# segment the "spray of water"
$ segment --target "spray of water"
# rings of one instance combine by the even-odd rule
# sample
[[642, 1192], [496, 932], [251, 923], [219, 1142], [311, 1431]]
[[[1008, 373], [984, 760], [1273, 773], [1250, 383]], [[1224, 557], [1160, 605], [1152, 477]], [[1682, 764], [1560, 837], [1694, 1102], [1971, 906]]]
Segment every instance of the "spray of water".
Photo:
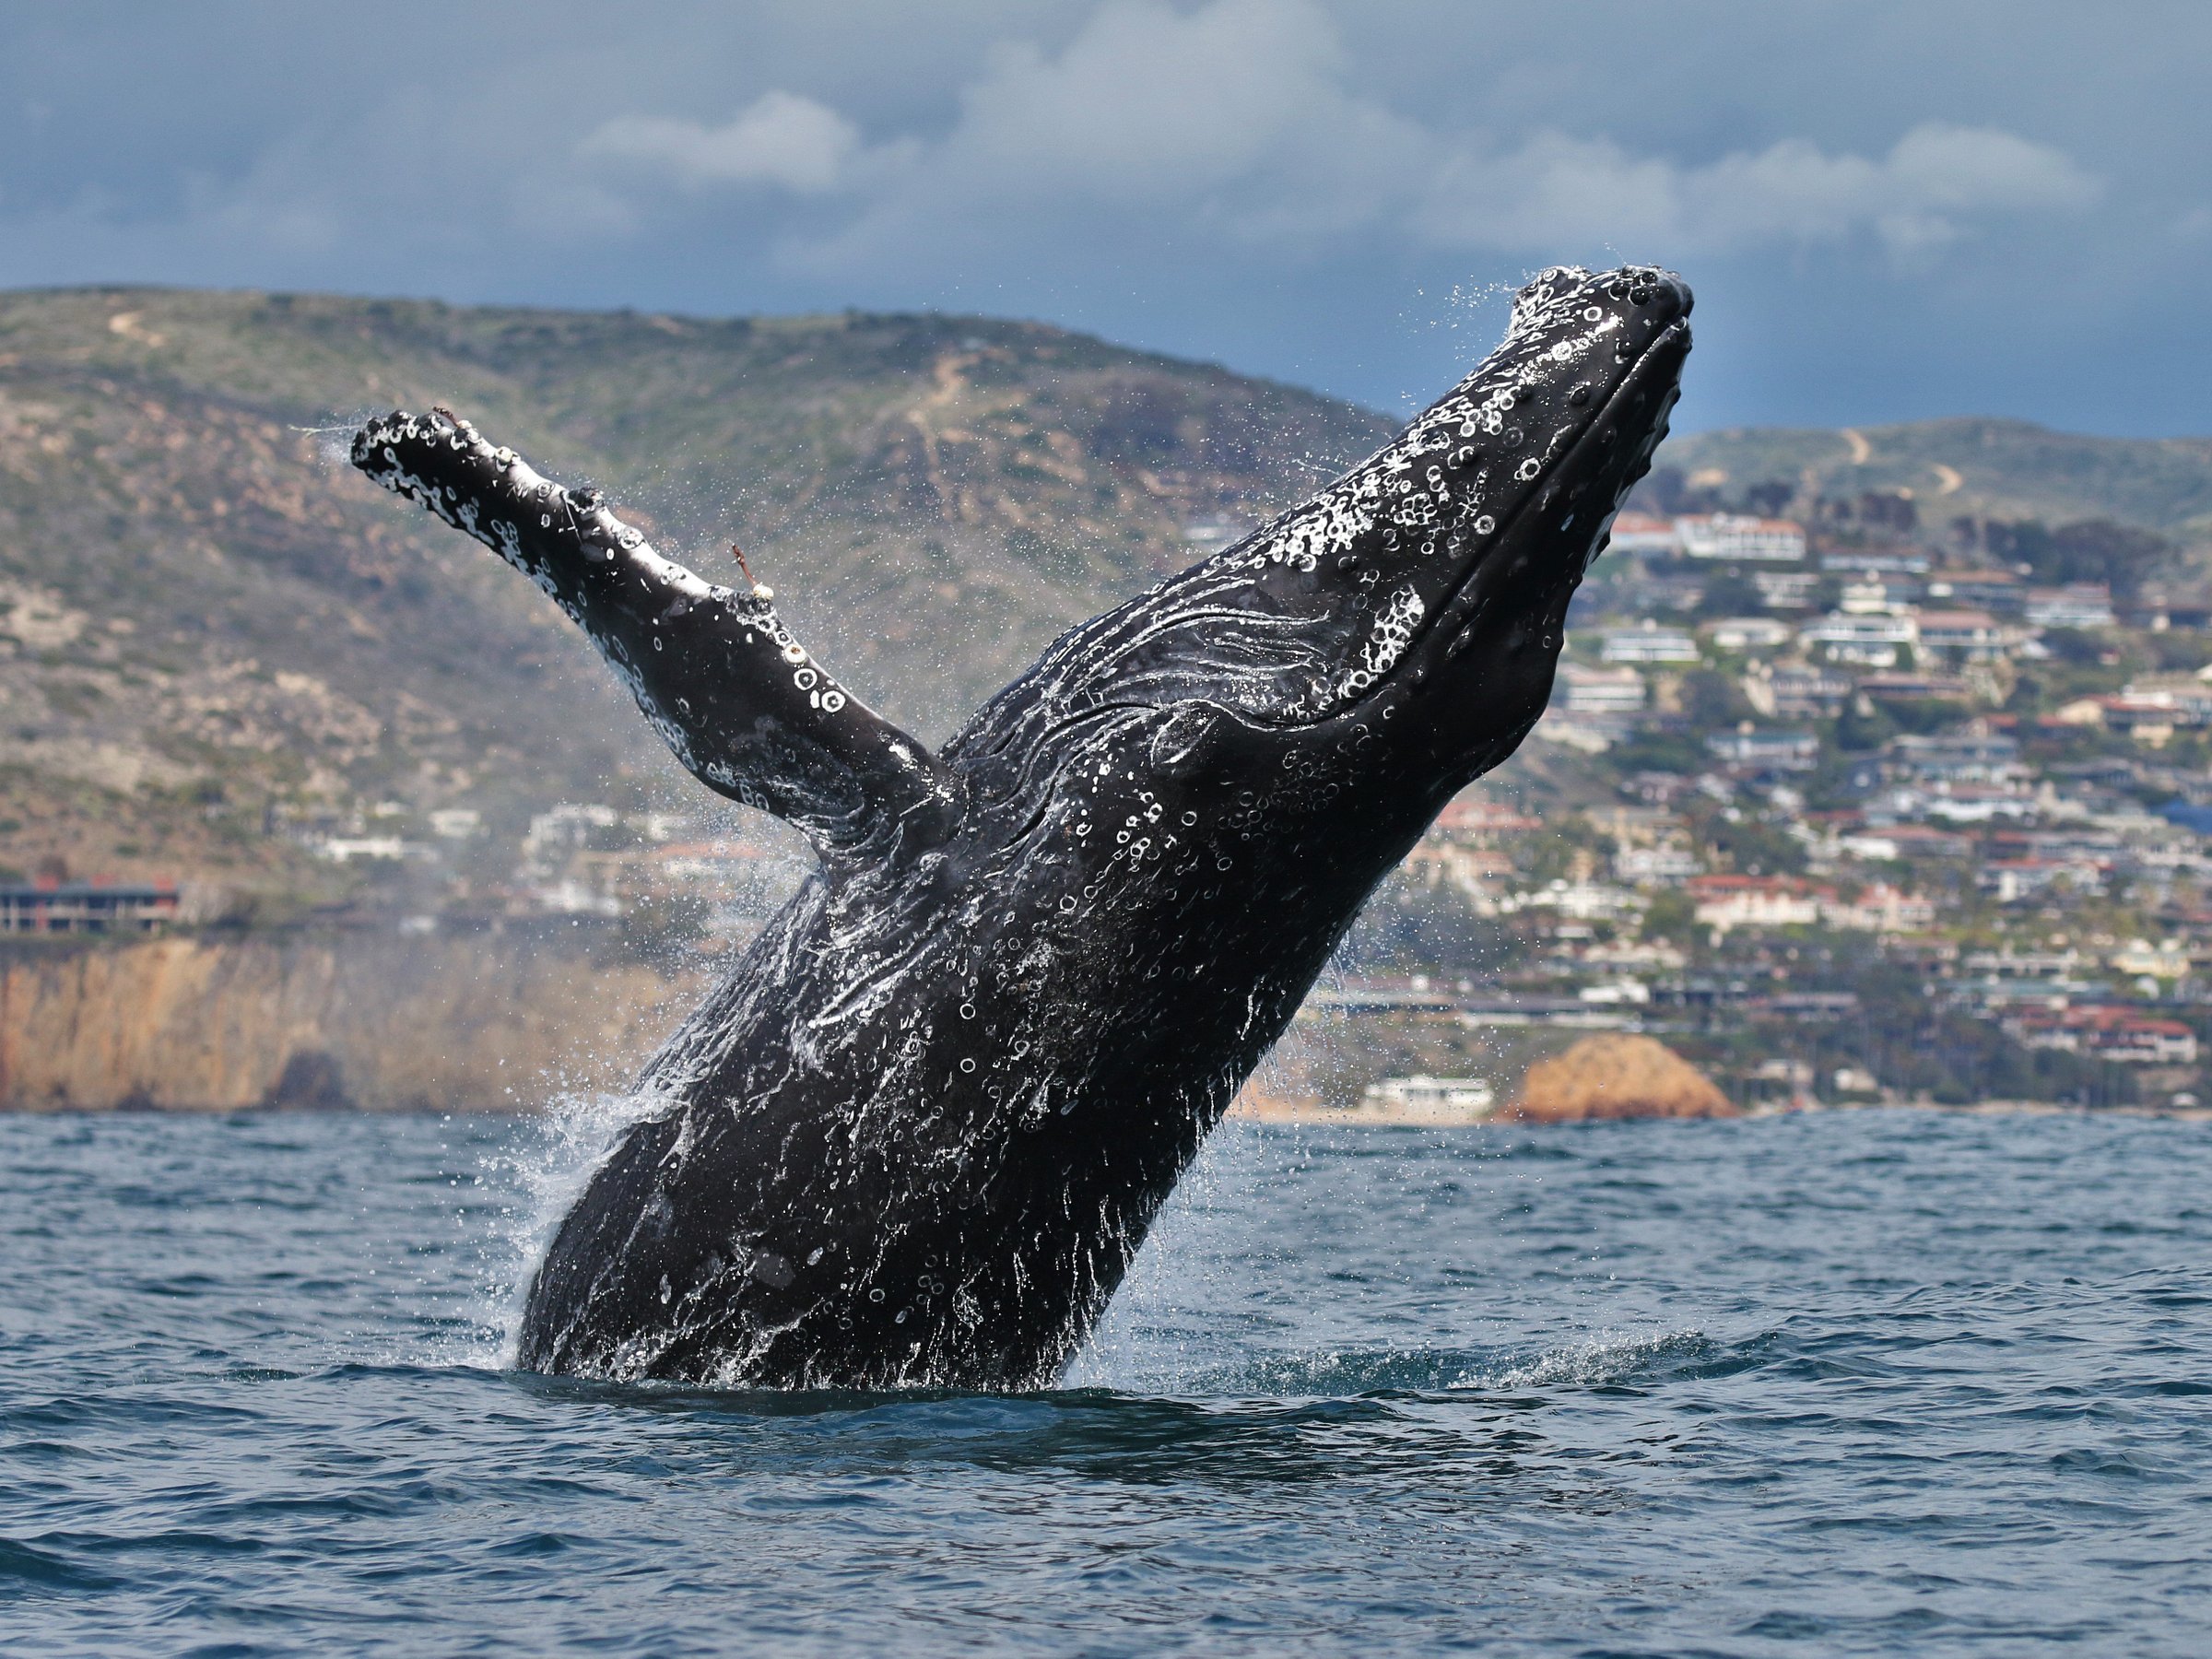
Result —
[[627, 1128], [659, 1104], [651, 1096], [603, 1092], [558, 1087], [540, 1113], [515, 1118], [512, 1132], [477, 1159], [477, 1184], [511, 1195], [480, 1218], [477, 1275], [468, 1312], [479, 1338], [466, 1353], [450, 1356], [451, 1362], [489, 1369], [511, 1368], [515, 1359], [524, 1297], [556, 1230], [594, 1170]]

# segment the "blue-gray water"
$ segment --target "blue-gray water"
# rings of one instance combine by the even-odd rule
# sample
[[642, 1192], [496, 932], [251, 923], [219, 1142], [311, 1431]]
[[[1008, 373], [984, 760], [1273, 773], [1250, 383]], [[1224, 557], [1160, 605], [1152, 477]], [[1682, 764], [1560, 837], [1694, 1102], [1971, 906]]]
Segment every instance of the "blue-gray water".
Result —
[[549, 1168], [573, 1159], [529, 1123], [291, 1116], [0, 1119], [0, 1647], [10, 1653], [2201, 1653], [2212, 1611], [2212, 1128], [2159, 1122], [1866, 1112], [1722, 1124], [1448, 1132], [1230, 1127], [1179, 1197], [1100, 1335], [1058, 1393], [1023, 1397], [784, 1396], [582, 1386], [501, 1371], [502, 1327]]

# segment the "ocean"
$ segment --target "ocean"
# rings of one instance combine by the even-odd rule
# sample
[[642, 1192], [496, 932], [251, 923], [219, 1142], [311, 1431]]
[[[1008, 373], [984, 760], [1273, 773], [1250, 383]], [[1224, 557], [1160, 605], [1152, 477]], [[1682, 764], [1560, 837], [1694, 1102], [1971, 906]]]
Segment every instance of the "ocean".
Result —
[[723, 1393], [544, 1380], [502, 1366], [521, 1278], [605, 1121], [288, 1115], [0, 1117], [0, 1650], [19, 1654], [1796, 1654], [2201, 1653], [2212, 1612], [2212, 1128], [2147, 1119], [1865, 1111], [1740, 1121], [1419, 1130], [1229, 1124], [1179, 1193], [1096, 1337], [1054, 1391], [1024, 1395]]

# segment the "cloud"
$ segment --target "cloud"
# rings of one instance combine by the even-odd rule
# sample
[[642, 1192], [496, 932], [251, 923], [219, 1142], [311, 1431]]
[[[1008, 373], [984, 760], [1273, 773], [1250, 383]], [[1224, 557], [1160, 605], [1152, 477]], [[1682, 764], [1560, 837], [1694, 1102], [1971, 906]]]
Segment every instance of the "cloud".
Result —
[[2096, 200], [2100, 183], [2058, 150], [1999, 131], [1925, 123], [1907, 132], [1883, 159], [1829, 154], [1803, 139], [1785, 139], [1757, 152], [1734, 152], [1699, 167], [1630, 153], [1612, 141], [1544, 134], [1512, 154], [1494, 158], [1466, 151], [1451, 159], [1415, 218], [1418, 231], [1439, 245], [1527, 252], [1562, 245], [1647, 245], [1681, 254], [1738, 253], [1767, 246], [1833, 243], [1872, 234], [1897, 255], [1919, 254], [1957, 240], [1977, 220], [1997, 216], [2077, 211]]
[[1246, 250], [1320, 255], [1367, 236], [1415, 248], [1548, 257], [1610, 250], [1667, 259], [1869, 240], [1899, 261], [1924, 261], [1995, 218], [2070, 213], [2095, 201], [2100, 182], [2059, 149], [1998, 129], [1925, 123], [1911, 127], [1883, 157], [1831, 152], [1798, 136], [1693, 163], [1631, 150], [1608, 135], [1543, 130], [1501, 145], [1478, 129], [1448, 127], [1401, 113], [1359, 83], [1335, 20], [1313, 0], [1217, 0], [1186, 13], [1153, 0], [1109, 0], [1054, 53], [1031, 43], [999, 43], [957, 96], [957, 114], [944, 131], [868, 148], [853, 123], [823, 102], [772, 90], [721, 127], [643, 115], [612, 120], [584, 142], [584, 155], [645, 164], [682, 185], [765, 184], [842, 205], [783, 242], [783, 264], [818, 272], [858, 271], [892, 257], [956, 267], [1058, 224], [1144, 243], [1162, 229]]
[[1124, 2], [1101, 7], [1056, 59], [1026, 43], [994, 51], [985, 75], [962, 90], [960, 122], [932, 160], [947, 174], [973, 189], [1077, 189], [1093, 200], [1188, 200], [1268, 171], [1305, 127], [1342, 113], [1340, 50], [1332, 20], [1307, 0], [1220, 0], [1185, 15], [1159, 4]]
[[841, 113], [814, 100], [779, 89], [767, 92], [724, 124], [714, 128], [691, 121], [645, 116], [618, 117], [603, 124], [581, 143], [578, 153], [587, 158], [611, 158], [659, 166], [688, 184], [744, 183], [775, 185], [800, 194], [826, 192], [839, 186], [862, 147], [860, 129]]

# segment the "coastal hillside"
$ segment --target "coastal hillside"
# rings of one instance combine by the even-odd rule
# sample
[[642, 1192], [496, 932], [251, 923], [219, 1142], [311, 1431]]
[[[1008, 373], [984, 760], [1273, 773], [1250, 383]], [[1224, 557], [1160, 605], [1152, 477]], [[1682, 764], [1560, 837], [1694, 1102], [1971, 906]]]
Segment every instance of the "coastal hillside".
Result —
[[2212, 542], [2212, 438], [2112, 439], [2062, 433], [2026, 422], [1979, 418], [1953, 418], [1850, 429], [1730, 429], [1679, 437], [1667, 445], [1661, 462], [1724, 498], [1779, 482], [1799, 501], [1888, 494], [1916, 501], [1921, 519], [1940, 522], [1964, 516], [2061, 524], [2108, 519], [2197, 543]]
[[383, 803], [410, 816], [459, 808], [517, 834], [530, 811], [561, 798], [694, 798], [567, 623], [524, 582], [480, 548], [372, 489], [342, 463], [344, 438], [367, 413], [444, 402], [568, 479], [593, 478], [671, 553], [724, 578], [737, 541], [817, 651], [865, 696], [935, 739], [1072, 621], [1146, 584], [1371, 450], [1391, 422], [1312, 394], [1030, 324], [968, 318], [854, 315], [711, 322], [278, 295], [102, 289], [0, 295], [0, 867], [212, 877], [243, 887], [331, 888], [277, 827]]
[[[582, 641], [532, 586], [484, 550], [370, 487], [343, 462], [353, 426], [390, 406], [451, 405], [567, 481], [594, 480], [670, 553], [726, 579], [735, 541], [824, 660], [891, 715], [935, 741], [1067, 626], [1232, 539], [1371, 450], [1395, 422], [1337, 401], [1028, 323], [909, 314], [709, 321], [272, 295], [90, 289], [0, 296], [0, 1106], [491, 1103], [628, 1075], [692, 992], [793, 888], [808, 861], [793, 837], [684, 778]], [[1671, 440], [1574, 611], [1555, 707], [1512, 761], [1449, 809], [1366, 912], [1262, 1084], [1297, 1110], [1355, 1104], [1391, 1088], [1492, 1089], [1591, 1029], [1662, 1034], [1735, 1103], [2006, 1098], [2197, 1108], [2212, 1012], [2212, 442], [2077, 438], [2013, 422], [1967, 419], [1832, 431], [1717, 431]]]
[[[527, 585], [480, 550], [376, 495], [336, 458], [350, 425], [371, 410], [447, 402], [565, 477], [591, 476], [673, 552], [728, 576], [727, 543], [743, 543], [825, 658], [871, 699], [935, 738], [1069, 623], [1173, 569], [1361, 455], [1393, 423], [1339, 402], [1035, 324], [947, 316], [867, 315], [711, 321], [265, 294], [91, 288], [0, 296], [0, 754], [10, 806], [0, 820], [0, 866], [27, 872], [57, 860], [112, 875], [218, 875], [245, 886], [313, 883], [272, 821], [379, 799], [418, 814], [461, 805], [503, 821], [558, 797], [666, 792], [672, 775], [576, 638]], [[1996, 516], [2105, 517], [2185, 531], [2212, 509], [2212, 452], [2205, 443], [2083, 440], [1998, 421], [1956, 421], [1847, 432], [1724, 432], [1676, 441], [1662, 460], [1708, 488], [1793, 479], [1823, 493], [1914, 487]]]
[[[677, 777], [579, 640], [527, 584], [478, 548], [371, 490], [339, 458], [353, 423], [394, 405], [451, 404], [565, 478], [593, 477], [671, 552], [727, 578], [727, 544], [740, 542], [826, 662], [890, 713], [937, 739], [1061, 629], [1233, 535], [1369, 451], [1392, 419], [1307, 393], [1032, 324], [922, 314], [710, 320], [268, 294], [100, 288], [0, 296], [0, 871], [176, 877], [335, 901], [351, 878], [306, 857], [284, 826], [467, 811], [512, 840], [533, 813], [561, 798], [696, 806], [700, 796]], [[1671, 441], [1661, 468], [1715, 502], [1901, 490], [1995, 518], [2113, 519], [2189, 537], [2212, 510], [2212, 446], [2077, 438], [2008, 422], [1959, 420], [1843, 432], [1722, 431]]]

